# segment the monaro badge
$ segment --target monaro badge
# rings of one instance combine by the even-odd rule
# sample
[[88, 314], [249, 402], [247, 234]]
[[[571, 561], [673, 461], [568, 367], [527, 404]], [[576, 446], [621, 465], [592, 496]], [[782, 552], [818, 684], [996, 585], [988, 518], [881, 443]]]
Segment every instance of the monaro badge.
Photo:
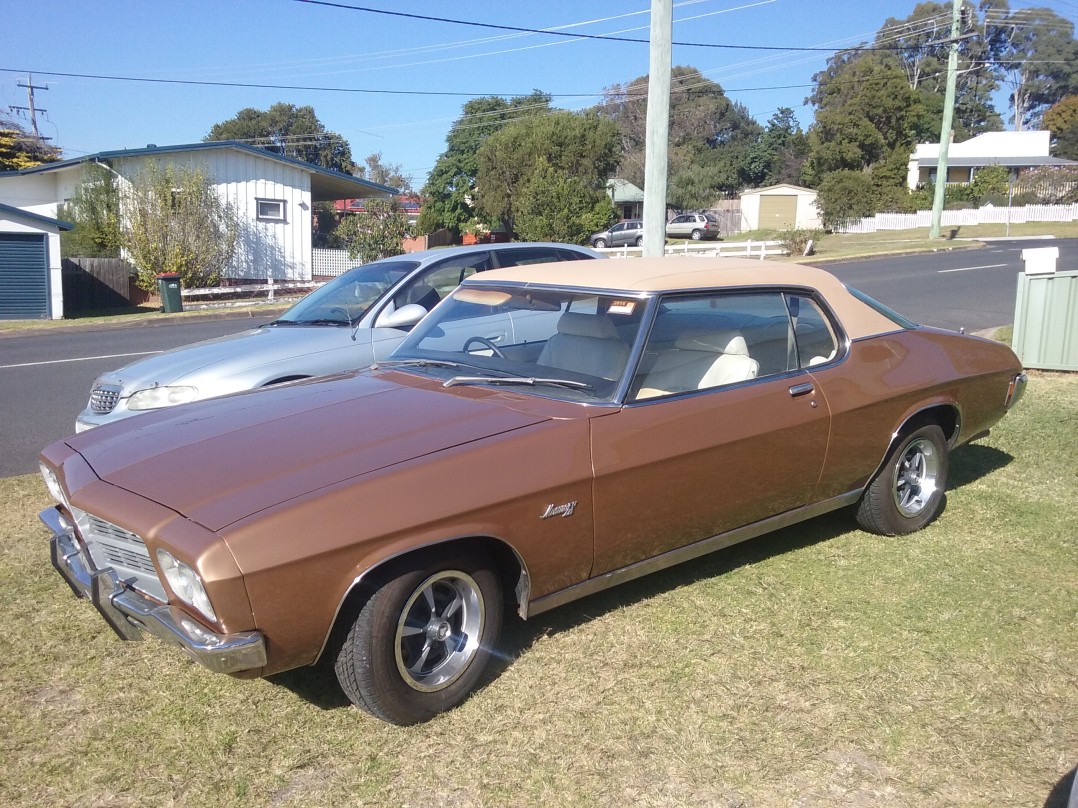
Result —
[[549, 504], [540, 518], [547, 519], [555, 516], [568, 517], [572, 515], [578, 502], [576, 500], [559, 505]]

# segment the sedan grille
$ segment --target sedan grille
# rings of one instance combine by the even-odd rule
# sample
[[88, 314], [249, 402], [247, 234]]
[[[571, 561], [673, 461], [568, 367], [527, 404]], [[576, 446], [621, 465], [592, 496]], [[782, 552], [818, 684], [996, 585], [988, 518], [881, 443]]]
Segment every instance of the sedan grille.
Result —
[[165, 593], [144, 541], [137, 535], [105, 520], [77, 509], [73, 509], [77, 524], [94, 570], [112, 568], [119, 578], [134, 588], [162, 602], [166, 601]]
[[90, 398], [89, 405], [94, 412], [103, 414], [111, 412], [117, 405], [120, 398], [121, 388], [115, 385], [101, 385], [93, 388]]

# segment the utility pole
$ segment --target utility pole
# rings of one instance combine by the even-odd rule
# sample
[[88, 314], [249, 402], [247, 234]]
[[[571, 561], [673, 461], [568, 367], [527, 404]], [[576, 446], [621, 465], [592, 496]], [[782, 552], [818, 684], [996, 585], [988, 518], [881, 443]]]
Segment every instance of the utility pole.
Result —
[[48, 111], [44, 109], [36, 109], [35, 104], [34, 90], [48, 90], [48, 85], [33, 85], [32, 74], [28, 74], [28, 79], [26, 84], [17, 81], [17, 86], [27, 88], [28, 103], [28, 107], [16, 106], [9, 106], [10, 111], [19, 111], [28, 112], [31, 122], [34, 137], [40, 142], [51, 139], [50, 138], [41, 137], [37, 123], [37, 115], [39, 112], [43, 114]]
[[672, 0], [651, 0], [650, 57], [646, 121], [644, 197], [643, 212], [643, 256], [662, 256], [665, 252], [666, 203], [672, 48]]
[[956, 90], [959, 38], [961, 22], [961, 12], [963, 0], [953, 0], [951, 32], [946, 89], [941, 130], [931, 226], [929, 237], [937, 239], [940, 235], [942, 214], [948, 171], [948, 153], [951, 137]]

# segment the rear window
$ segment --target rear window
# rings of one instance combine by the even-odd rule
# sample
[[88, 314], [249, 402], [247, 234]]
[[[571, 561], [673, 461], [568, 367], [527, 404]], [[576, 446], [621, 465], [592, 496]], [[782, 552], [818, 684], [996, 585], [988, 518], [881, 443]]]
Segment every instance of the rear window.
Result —
[[850, 286], [846, 286], [847, 290], [856, 298], [885, 317], [901, 327], [905, 329], [914, 329], [919, 327], [919, 325], [893, 310], [866, 294]]

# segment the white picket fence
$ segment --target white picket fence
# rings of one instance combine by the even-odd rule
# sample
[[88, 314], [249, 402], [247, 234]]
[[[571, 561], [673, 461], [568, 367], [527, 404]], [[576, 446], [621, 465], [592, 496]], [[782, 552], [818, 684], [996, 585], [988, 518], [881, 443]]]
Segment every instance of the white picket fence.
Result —
[[[747, 240], [730, 242], [706, 241], [688, 241], [678, 244], [668, 244], [665, 248], [665, 255], [693, 255], [705, 257], [726, 256], [762, 258], [770, 256], [788, 255], [788, 252], [780, 241], [757, 241]], [[624, 246], [597, 249], [613, 258], [642, 256], [643, 252], [642, 247]]]
[[[941, 220], [941, 227], [951, 227], [971, 226], [979, 224], [1017, 224], [1029, 222], [1066, 222], [1078, 220], [1078, 204], [1063, 205], [1031, 205], [1011, 207], [999, 207], [990, 205], [977, 209], [943, 210]], [[861, 234], [887, 230], [905, 230], [931, 227], [932, 211], [924, 210], [909, 214], [895, 213], [883, 213], [846, 224], [835, 228], [836, 232], [851, 234]]]

